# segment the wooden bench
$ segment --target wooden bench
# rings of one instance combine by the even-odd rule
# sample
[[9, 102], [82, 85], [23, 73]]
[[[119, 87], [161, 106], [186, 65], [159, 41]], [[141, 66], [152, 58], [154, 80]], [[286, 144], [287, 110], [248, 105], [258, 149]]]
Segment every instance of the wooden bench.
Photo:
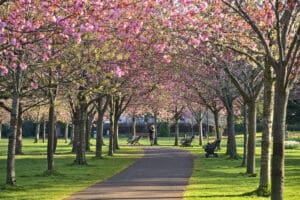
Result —
[[149, 137], [149, 133], [136, 133], [136, 136], [140, 136], [144, 138]]
[[140, 145], [139, 141], [141, 137], [142, 136], [136, 136], [134, 137], [128, 138], [127, 143], [127, 144], [136, 145]]
[[185, 147], [190, 146], [191, 146], [191, 144], [195, 136], [194, 135], [190, 137], [186, 137], [182, 139], [181, 140], [181, 146]]
[[205, 153], [206, 151], [205, 157], [207, 158], [211, 155], [215, 156], [213, 157], [218, 157], [218, 154], [214, 153], [215, 149], [216, 149], [220, 142], [220, 139], [216, 139], [213, 143], [209, 143], [206, 145], [204, 147]]

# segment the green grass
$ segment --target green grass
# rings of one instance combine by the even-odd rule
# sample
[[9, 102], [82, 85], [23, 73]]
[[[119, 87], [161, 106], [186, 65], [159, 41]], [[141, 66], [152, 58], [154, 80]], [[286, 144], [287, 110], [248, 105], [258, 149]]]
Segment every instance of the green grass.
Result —
[[[57, 149], [57, 154], [54, 155], [55, 161], [55, 168], [57, 171], [57, 175], [47, 176], [44, 173], [47, 167], [46, 154], [46, 143], [33, 144], [33, 139], [23, 139], [23, 145], [24, 155], [16, 156], [16, 167], [17, 187], [13, 188], [4, 186], [6, 173], [6, 162], [7, 140], [3, 138], [0, 142], [0, 185], [0, 199], [5, 199], [9, 200], [16, 199], [20, 200], [39, 199], [43, 199], [47, 200], [54, 199], [62, 199], [77, 191], [79, 191], [85, 188], [109, 177], [121, 171], [130, 165], [142, 155], [142, 150], [135, 147], [122, 146], [121, 150], [116, 153], [113, 157], [104, 156], [104, 159], [94, 159], [94, 152], [92, 152], [87, 154], [88, 166], [80, 166], [72, 165], [76, 155], [70, 153], [71, 147], [60, 140]], [[107, 146], [104, 149], [106, 156], [107, 150]], [[94, 151], [95, 146], [92, 146], [92, 151]], [[96, 143], [93, 139], [92, 144]]]
[[[107, 150], [107, 146], [104, 148], [105, 156], [103, 160], [94, 159], [94, 152], [87, 154], [88, 166], [79, 166], [71, 165], [76, 156], [70, 153], [71, 147], [60, 140], [55, 157], [55, 167], [58, 173], [54, 176], [46, 176], [43, 174], [46, 168], [46, 144], [39, 143], [33, 145], [33, 139], [24, 139], [24, 151], [25, 155], [17, 156], [16, 159], [17, 188], [4, 188], [0, 186], [0, 199], [62, 199], [77, 191], [81, 190], [95, 183], [105, 179], [121, 171], [131, 164], [142, 155], [142, 151], [137, 147], [121, 146], [121, 150], [112, 157], [106, 156]], [[194, 171], [184, 196], [184, 200], [227, 200], [235, 199], [239, 200], [254, 199], [270, 199], [268, 198], [258, 197], [254, 195], [250, 196], [244, 195], [258, 188], [259, 177], [249, 177], [245, 175], [245, 167], [240, 167], [241, 159], [237, 160], [230, 160], [224, 155], [226, 142], [223, 139], [221, 152], [218, 152], [220, 158], [204, 158], [204, 150], [197, 145], [197, 141], [195, 139], [192, 147], [182, 148], [189, 151], [195, 156], [194, 165]], [[286, 174], [284, 196], [286, 200], [295, 200], [300, 199], [298, 191], [300, 191], [300, 149], [286, 149], [286, 164], [285, 168]], [[0, 184], [5, 182], [6, 155], [7, 147], [7, 140], [3, 139], [0, 142]], [[174, 138], [159, 138], [158, 143], [163, 146], [173, 147], [174, 142]], [[259, 167], [260, 145], [259, 139], [260, 133], [258, 136], [256, 153], [257, 159], [257, 174], [259, 174]], [[242, 155], [242, 137], [238, 135], [237, 139], [238, 153]], [[299, 141], [300, 133], [290, 135], [290, 140], [295, 140]], [[150, 145], [147, 137], [140, 140], [141, 145]], [[126, 144], [126, 138], [120, 138], [120, 144]], [[95, 141], [92, 139], [92, 151], [95, 151]], [[210, 142], [214, 139], [212, 135]]]
[[[225, 154], [226, 146], [225, 148], [226, 143], [223, 139], [221, 152], [218, 152], [220, 158], [204, 158], [204, 153], [203, 149], [194, 143], [195, 146], [187, 148], [196, 158], [194, 161], [194, 171], [188, 187], [184, 194], [184, 200], [230, 200], [234, 199], [238, 200], [255, 199], [270, 199], [263, 197], [259, 197], [255, 195], [248, 195], [246, 194], [257, 189], [259, 181], [259, 169], [260, 143], [258, 140], [256, 151], [256, 169], [257, 177], [249, 177], [245, 175], [245, 167], [240, 167], [242, 159], [234, 160], [230, 160]], [[284, 199], [293, 200], [300, 200], [299, 190], [300, 191], [300, 149], [286, 149], [285, 170], [285, 178]], [[237, 139], [238, 149], [238, 153], [242, 156], [242, 137], [238, 135]], [[300, 137], [300, 134], [296, 134], [292, 137]]]

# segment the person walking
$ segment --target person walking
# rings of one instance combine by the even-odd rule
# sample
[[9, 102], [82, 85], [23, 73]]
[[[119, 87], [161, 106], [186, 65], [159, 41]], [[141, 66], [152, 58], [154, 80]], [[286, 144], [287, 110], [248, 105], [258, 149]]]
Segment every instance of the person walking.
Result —
[[155, 129], [154, 125], [151, 125], [149, 128], [149, 135], [150, 145], [152, 146], [154, 142], [154, 139]]

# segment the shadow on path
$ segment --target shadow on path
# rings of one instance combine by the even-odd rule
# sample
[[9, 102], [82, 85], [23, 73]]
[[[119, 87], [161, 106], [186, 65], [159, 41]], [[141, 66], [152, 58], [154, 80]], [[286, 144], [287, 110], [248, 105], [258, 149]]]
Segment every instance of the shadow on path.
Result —
[[183, 150], [159, 147], [143, 147], [145, 155], [135, 163], [125, 170], [109, 179], [77, 193], [66, 199], [67, 200], [83, 199], [96, 200], [137, 200], [135, 199], [144, 200], [170, 200], [172, 199], [177, 200], [181, 199], [189, 178], [191, 176], [193, 168], [193, 157], [187, 152]]

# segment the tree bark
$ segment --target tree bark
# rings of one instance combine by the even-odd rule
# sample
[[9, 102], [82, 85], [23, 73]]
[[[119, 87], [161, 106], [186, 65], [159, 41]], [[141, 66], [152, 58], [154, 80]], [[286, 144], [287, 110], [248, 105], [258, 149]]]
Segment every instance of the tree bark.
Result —
[[178, 146], [179, 134], [179, 119], [177, 118], [175, 118], [175, 139], [174, 146]]
[[231, 159], [237, 159], [237, 151], [236, 144], [235, 131], [234, 126], [235, 122], [234, 118], [234, 114], [232, 102], [231, 101], [231, 105], [227, 105], [226, 107], [227, 109], [227, 128], [228, 136], [227, 149], [227, 153]]
[[39, 139], [40, 129], [40, 122], [37, 122], [36, 125], [35, 134], [35, 138], [34, 143], [38, 143]]
[[67, 122], [65, 125], [65, 135], [64, 133], [65, 139], [65, 143], [68, 143], [68, 135], [69, 129], [68, 131], [69, 127], [69, 125]]
[[132, 119], [132, 136], [135, 137], [136, 135], [136, 118], [135, 114], [133, 114]]
[[154, 133], [154, 137], [153, 135], [154, 139], [153, 144], [156, 145], [158, 145], [158, 133], [157, 128], [158, 130], [157, 126], [158, 128], [157, 123], [157, 114], [154, 114], [154, 131], [155, 129]]
[[53, 151], [54, 155], [56, 152], [58, 140], [58, 129], [57, 125], [56, 116], [54, 116], [54, 138]]
[[279, 76], [277, 73], [276, 78], [275, 88], [274, 115], [274, 119], [272, 128], [273, 138], [273, 151], [271, 165], [272, 165], [271, 174], [271, 200], [283, 200], [284, 176], [284, 161], [285, 157], [284, 152], [284, 146], [286, 127], [286, 113], [289, 91], [282, 82], [284, 82], [280, 78], [285, 76]]
[[243, 139], [243, 158], [241, 166], [242, 167], [246, 166], [247, 162], [247, 154], [248, 138], [248, 121], [247, 106], [244, 102], [243, 109], [243, 124], [244, 128]]
[[16, 185], [15, 165], [15, 156], [16, 144], [17, 126], [17, 122], [19, 107], [19, 96], [18, 92], [14, 92], [12, 99], [12, 109], [11, 113], [10, 126], [8, 138], [8, 150], [7, 157], [6, 184], [14, 186]]
[[49, 115], [48, 130], [48, 134], [47, 153], [47, 170], [49, 173], [53, 173], [54, 171], [54, 143], [56, 131], [55, 128], [55, 95], [54, 95], [51, 90], [49, 101], [50, 99], [49, 106]]
[[75, 107], [75, 112], [73, 114], [73, 126], [72, 130], [74, 135], [73, 137], [72, 144], [72, 152], [75, 153], [77, 152], [77, 144], [79, 141], [79, 133], [80, 135], [79, 130], [79, 112], [78, 108], [76, 109]]
[[270, 148], [272, 129], [273, 118], [274, 96], [274, 84], [272, 70], [271, 66], [267, 66], [265, 67], [264, 78], [264, 96], [263, 113], [262, 126], [263, 128], [262, 133], [261, 150], [261, 154], [260, 177], [260, 181], [257, 193], [260, 196], [269, 196], [270, 194], [270, 161], [271, 163], [270, 154]]
[[108, 156], [113, 156], [114, 150], [114, 128], [115, 120], [114, 122], [115, 118], [115, 106], [114, 95], [111, 95], [110, 100], [110, 126], [109, 141], [109, 145]]
[[[72, 121], [72, 124], [70, 126], [70, 140], [69, 145], [72, 145], [72, 150], [74, 146], [73, 144], [74, 138], [75, 137], [74, 134], [74, 123], [73, 122], [75, 121]], [[73, 150], [72, 151], [73, 153]]]
[[198, 121], [199, 135], [199, 145], [202, 146], [203, 144], [203, 131], [202, 122], [203, 118], [202, 120], [202, 114], [200, 114], [200, 119]]
[[19, 103], [19, 108], [17, 120], [17, 129], [16, 146], [16, 150], [15, 154], [17, 155], [21, 155], [23, 154], [22, 147], [22, 121], [23, 123], [22, 116], [22, 106], [20, 102]]
[[91, 135], [91, 128], [92, 124], [91, 120], [89, 116], [87, 116], [86, 123], [86, 131], [85, 138], [86, 136], [85, 141], [86, 141], [86, 145], [85, 149], [86, 147], [86, 152], [90, 152], [91, 150], [90, 145], [91, 147], [90, 143]]
[[248, 128], [249, 134], [248, 132], [249, 137], [248, 141], [247, 158], [247, 169], [246, 173], [250, 175], [255, 175], [255, 156], [256, 138], [256, 102], [254, 101], [252, 101], [248, 103], [249, 109], [248, 119], [249, 125], [248, 123]]
[[96, 146], [96, 153], [95, 157], [98, 158], [102, 158], [102, 154], [103, 140], [103, 117], [102, 113], [98, 111], [97, 128]]
[[[221, 137], [219, 127], [219, 111], [215, 111], [213, 112], [215, 124], [216, 134], [216, 139], [221, 141]], [[221, 142], [220, 142], [217, 147], [218, 150], [220, 150], [220, 146]]]
[[118, 137], [119, 128], [118, 123], [118, 118], [117, 118], [113, 121], [115, 121], [114, 126], [114, 144], [113, 142], [114, 146], [113, 144], [114, 151], [119, 150], [117, 149], [121, 149], [119, 148]]
[[44, 119], [43, 124], [43, 132], [42, 141], [44, 144], [46, 137], [46, 122]]
[[77, 99], [79, 104], [78, 107], [79, 118], [78, 125], [78, 133], [79, 135], [76, 148], [76, 158], [74, 162], [76, 164], [81, 165], [85, 165], [87, 164], [86, 159], [86, 140], [85, 142], [86, 136], [86, 131], [87, 111], [87, 102], [86, 97], [81, 90], [78, 94]]
[[[99, 95], [97, 101], [97, 107], [96, 105], [98, 115], [97, 124], [97, 129], [96, 146], [96, 150], [95, 157], [98, 158], [102, 158], [102, 154], [103, 152], [102, 148], [104, 144], [103, 141], [103, 127], [104, 129], [103, 121], [104, 115], [106, 111], [108, 104], [107, 96], [103, 96]], [[106, 101], [103, 105], [103, 98], [106, 97]]]
[[2, 138], [2, 122], [0, 120], [0, 141]]

